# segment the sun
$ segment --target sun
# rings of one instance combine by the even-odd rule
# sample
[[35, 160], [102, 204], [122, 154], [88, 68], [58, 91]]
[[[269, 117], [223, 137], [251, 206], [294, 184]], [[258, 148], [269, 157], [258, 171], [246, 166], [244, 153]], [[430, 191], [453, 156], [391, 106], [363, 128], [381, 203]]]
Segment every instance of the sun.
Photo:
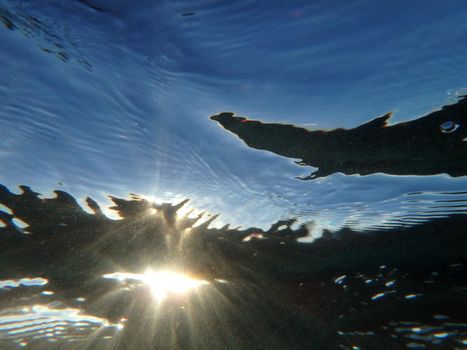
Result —
[[159, 301], [166, 299], [170, 295], [182, 295], [200, 286], [209, 284], [209, 282], [203, 280], [195, 279], [180, 273], [169, 271], [157, 271], [147, 270], [142, 276], [142, 282], [149, 287], [154, 297]]
[[118, 272], [102, 276], [107, 279], [114, 279], [120, 282], [135, 283], [140, 283], [148, 287], [154, 297], [158, 301], [162, 301], [171, 295], [183, 295], [203, 285], [209, 285], [209, 282], [204, 280], [196, 279], [185, 274], [171, 270], [162, 270], [156, 271], [149, 269], [142, 274], [134, 273]]

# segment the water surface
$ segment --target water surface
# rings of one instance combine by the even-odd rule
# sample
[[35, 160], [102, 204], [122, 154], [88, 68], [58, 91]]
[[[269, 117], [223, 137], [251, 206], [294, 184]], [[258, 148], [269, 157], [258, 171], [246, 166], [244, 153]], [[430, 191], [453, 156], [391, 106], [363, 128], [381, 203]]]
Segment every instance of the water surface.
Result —
[[[297, 1], [138, 1], [33, 1], [0, 0], [0, 228], [4, 240], [0, 284], [0, 341], [5, 348], [104, 348], [152, 348], [164, 343], [167, 348], [326, 348], [367, 349], [394, 348], [465, 348], [465, 259], [464, 240], [467, 187], [463, 157], [467, 144], [465, 103], [467, 67], [465, 5], [462, 1], [441, 2]], [[282, 153], [276, 148], [291, 144], [288, 133], [266, 137], [269, 147], [258, 147], [258, 133], [249, 141], [209, 117], [226, 112], [246, 118], [242, 130], [253, 121], [280, 128], [289, 124], [314, 135], [335, 135], [342, 128], [347, 138], [334, 138], [310, 158], [302, 152]], [[170, 267], [194, 280], [210, 283], [160, 305], [152, 298], [145, 273]], [[355, 139], [351, 132], [390, 112], [391, 118]], [[197, 226], [202, 239], [188, 242], [181, 232]], [[133, 318], [152, 307], [161, 308], [161, 315]], [[102, 276], [125, 272], [136, 278], [107, 279]], [[381, 131], [395, 131], [385, 139], [378, 136]], [[351, 151], [351, 142], [360, 146]]]

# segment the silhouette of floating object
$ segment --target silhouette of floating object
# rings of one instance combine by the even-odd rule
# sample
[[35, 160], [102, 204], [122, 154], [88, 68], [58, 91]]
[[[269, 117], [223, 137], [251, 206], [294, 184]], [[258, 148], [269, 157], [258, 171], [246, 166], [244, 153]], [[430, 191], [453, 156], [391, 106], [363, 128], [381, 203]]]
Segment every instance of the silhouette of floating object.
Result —
[[463, 96], [456, 104], [446, 106], [421, 118], [391, 125], [386, 125], [392, 114], [389, 113], [352, 129], [337, 129], [329, 131], [319, 130], [312, 131], [294, 126], [274, 123], [265, 123], [236, 116], [232, 113], [226, 112], [211, 116], [212, 120], [219, 122], [225, 129], [235, 134], [249, 146], [253, 148], [270, 151], [279, 155], [300, 160], [296, 164], [313, 166], [319, 168], [305, 179], [327, 176], [336, 172], [365, 175], [376, 173], [383, 173], [395, 175], [432, 175], [445, 173], [454, 177], [467, 175], [467, 143], [464, 141], [467, 135], [467, 99]]

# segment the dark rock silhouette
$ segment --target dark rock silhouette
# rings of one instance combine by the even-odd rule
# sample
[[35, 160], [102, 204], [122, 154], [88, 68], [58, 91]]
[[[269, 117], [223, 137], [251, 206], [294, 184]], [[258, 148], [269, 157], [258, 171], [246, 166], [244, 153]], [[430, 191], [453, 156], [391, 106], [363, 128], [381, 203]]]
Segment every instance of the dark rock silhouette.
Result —
[[[49, 280], [47, 288], [54, 291], [54, 300], [64, 307], [79, 307], [83, 312], [115, 322], [123, 318], [127, 319], [124, 329], [114, 333], [111, 342], [96, 331], [88, 336], [75, 336], [73, 344], [57, 335], [54, 343], [27, 335], [22, 335], [32, 349], [190, 349], [213, 348], [244, 349], [329, 349], [358, 347], [371, 349], [402, 348], [414, 341], [412, 327], [431, 327], [418, 342], [431, 346], [441, 339], [443, 348], [454, 348], [464, 336], [466, 287], [467, 241], [465, 237], [466, 215], [457, 215], [412, 227], [365, 233], [345, 229], [335, 233], [327, 232], [312, 244], [298, 243], [297, 238], [307, 235], [305, 226], [292, 230], [293, 221], [278, 221], [268, 230], [249, 228], [244, 230], [208, 227], [215, 215], [202, 222], [202, 217], [178, 216], [177, 211], [186, 203], [155, 205], [134, 194], [130, 199], [112, 198], [121, 220], [112, 220], [103, 215], [97, 203], [88, 197], [87, 203], [94, 213], [85, 212], [71, 195], [57, 190], [55, 198], [42, 199], [27, 186], [21, 186], [22, 193], [16, 195], [0, 185], [0, 203], [10, 210], [0, 210], [0, 219], [4, 225], [0, 230], [0, 280], [39, 276]], [[182, 299], [171, 299], [158, 306], [144, 287], [128, 283], [123, 290], [119, 283], [101, 276], [118, 271], [137, 273], [148, 267], [173, 266], [210, 282], [209, 288]], [[51, 297], [39, 295], [34, 289], [20, 288], [5, 290], [0, 287], [0, 318], [13, 307], [49, 302]], [[3, 329], [0, 321], [0, 346], [11, 348], [16, 338]], [[18, 227], [13, 219], [21, 219], [28, 227]], [[86, 302], [76, 305], [77, 298], [85, 298]]]
[[463, 97], [457, 103], [443, 107], [442, 109], [415, 120], [404, 122], [389, 126], [387, 124], [391, 114], [387, 114], [355, 128], [326, 131], [319, 130], [313, 131], [289, 125], [266, 123], [235, 116], [231, 113], [223, 113], [211, 116], [212, 120], [219, 122], [225, 129], [235, 134], [249, 146], [253, 148], [270, 151], [279, 155], [301, 160], [297, 164], [318, 167], [317, 171], [311, 174], [307, 179], [327, 176], [336, 172], [365, 175], [379, 172], [397, 175], [431, 175], [445, 173], [454, 177], [467, 175], [467, 98]]

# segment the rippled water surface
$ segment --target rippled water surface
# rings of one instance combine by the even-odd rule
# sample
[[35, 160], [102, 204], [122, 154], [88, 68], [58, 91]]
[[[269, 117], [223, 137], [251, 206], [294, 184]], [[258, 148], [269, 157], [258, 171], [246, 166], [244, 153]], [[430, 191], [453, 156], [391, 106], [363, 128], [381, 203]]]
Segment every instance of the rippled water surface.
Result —
[[0, 349], [72, 349], [462, 349], [467, 347], [466, 213], [467, 209], [467, 98], [466, 3], [430, 1], [216, 1], [0, 0], [0, 283]]

